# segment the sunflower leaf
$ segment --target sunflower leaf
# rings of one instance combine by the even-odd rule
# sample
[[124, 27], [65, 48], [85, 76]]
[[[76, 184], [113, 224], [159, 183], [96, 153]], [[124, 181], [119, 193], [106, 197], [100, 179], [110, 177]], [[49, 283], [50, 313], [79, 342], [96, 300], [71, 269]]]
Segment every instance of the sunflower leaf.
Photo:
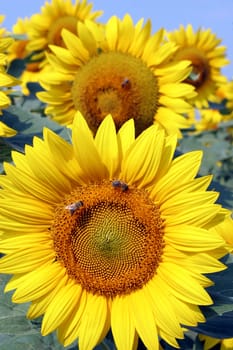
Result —
[[231, 255], [223, 259], [223, 262], [227, 265], [227, 269], [218, 273], [212, 274], [210, 278], [215, 284], [207, 289], [213, 300], [213, 305], [207, 307], [202, 307], [201, 309], [206, 318], [206, 323], [200, 324], [196, 327], [190, 328], [194, 331], [213, 337], [223, 339], [221, 338], [226, 338], [233, 337], [233, 282], [232, 278], [233, 270], [233, 264]]
[[11, 162], [11, 152], [12, 148], [4, 143], [3, 140], [0, 140], [0, 174], [2, 174], [4, 170], [3, 167], [3, 162]]
[[[13, 304], [11, 301], [12, 293], [4, 293], [5, 285], [9, 278], [5, 275], [0, 275], [0, 291], [1, 295], [0, 304], [0, 350], [9, 350], [13, 349], [22, 350], [28, 349], [33, 350], [60, 350], [65, 349], [62, 345], [58, 343], [55, 332], [45, 337], [42, 337], [40, 330], [41, 321], [38, 319], [31, 322], [26, 316], [26, 312], [28, 308], [28, 304]], [[75, 348], [73, 344], [70, 347], [66, 348], [68, 350], [77, 349], [77, 345], [76, 343]]]
[[12, 75], [17, 78], [19, 78], [25, 69], [26, 67], [25, 61], [17, 58], [18, 59], [15, 59], [11, 62], [8, 70], [8, 74]]
[[219, 197], [217, 201], [220, 204], [224, 207], [230, 209], [230, 211], [233, 207], [233, 191], [232, 187], [228, 186], [229, 185], [222, 184], [217, 181], [212, 181], [208, 189], [209, 190], [211, 190], [219, 192]]
[[[11, 106], [6, 110], [5, 110], [1, 119], [5, 123], [9, 126], [14, 129], [18, 132], [14, 137], [8, 138], [4, 138], [4, 142], [12, 148], [22, 152], [24, 149], [25, 144], [32, 144], [32, 140], [34, 136], [42, 137], [43, 128], [46, 127], [52, 130], [64, 138], [69, 140], [69, 133], [66, 128], [49, 119], [50, 118], [39, 116], [41, 115], [37, 113], [33, 113], [29, 111], [25, 108], [21, 106]], [[36, 100], [35, 103], [31, 105], [31, 110], [36, 110], [39, 106]]]
[[189, 135], [191, 134], [184, 135], [184, 138], [180, 142], [178, 149], [180, 152], [185, 153], [194, 150], [203, 150], [203, 158], [202, 165], [200, 171], [200, 175], [205, 175], [210, 173], [214, 175], [214, 180], [218, 181], [222, 183], [225, 183], [232, 178], [228, 175], [231, 174], [233, 170], [233, 151], [231, 139], [229, 135], [226, 131], [228, 124], [226, 123], [220, 127], [216, 130], [209, 131], [205, 131], [201, 133], [195, 134]]
[[232, 311], [222, 314], [221, 316], [217, 315], [214, 317], [208, 319], [206, 323], [200, 324], [196, 327], [191, 328], [192, 330], [205, 335], [212, 337], [221, 339], [228, 338], [233, 338], [233, 313]]

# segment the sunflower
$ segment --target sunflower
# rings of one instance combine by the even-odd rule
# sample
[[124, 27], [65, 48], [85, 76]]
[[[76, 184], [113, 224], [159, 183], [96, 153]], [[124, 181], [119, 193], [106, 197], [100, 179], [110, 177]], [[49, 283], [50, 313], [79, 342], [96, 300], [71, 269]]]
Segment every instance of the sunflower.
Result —
[[219, 124], [223, 121], [223, 116], [220, 112], [219, 109], [209, 108], [205, 109], [201, 109], [198, 111], [200, 117], [196, 120], [194, 122], [195, 129], [198, 131], [214, 130], [218, 129]]
[[[8, 74], [7, 73], [7, 68], [8, 64], [6, 52], [7, 48], [12, 44], [13, 40], [13, 39], [6, 37], [5, 36], [6, 32], [4, 28], [0, 28], [0, 115], [2, 114], [1, 110], [7, 108], [11, 103], [11, 101], [8, 95], [9, 95], [10, 91], [8, 88], [16, 85], [20, 82], [12, 76]], [[0, 137], [10, 137], [16, 134], [16, 131], [9, 127], [5, 124], [2, 122], [0, 122]], [[5, 16], [0, 16], [0, 25], [3, 20]]]
[[200, 28], [195, 32], [191, 24], [190, 24], [185, 28], [182, 24], [179, 29], [167, 34], [169, 41], [174, 43], [180, 47], [173, 56], [173, 61], [178, 62], [189, 59], [192, 63], [192, 70], [189, 76], [185, 80], [185, 82], [190, 84], [195, 87], [197, 94], [191, 101], [197, 108], [208, 107], [208, 101], [213, 99], [216, 88], [222, 83], [227, 80], [221, 72], [222, 67], [229, 63], [229, 61], [226, 57], [226, 48], [223, 46], [219, 46], [221, 40], [209, 29], [204, 29]]
[[233, 82], [231, 79], [230, 81], [228, 80], [225, 84], [221, 85], [216, 92], [216, 96], [218, 99], [218, 100], [222, 101], [226, 100], [226, 106], [229, 110], [229, 112], [230, 114], [233, 110]]
[[48, 50], [48, 45], [52, 44], [60, 46], [64, 45], [61, 35], [61, 30], [65, 28], [72, 32], [76, 33], [76, 26], [79, 21], [83, 22], [85, 19], [94, 20], [102, 14], [102, 11], [98, 11], [92, 12], [93, 5], [85, 0], [76, 0], [74, 5], [71, 0], [51, 0], [50, 4], [47, 0], [41, 9], [41, 13], [34, 14], [30, 18], [30, 24], [27, 29], [27, 33], [29, 40], [27, 47], [28, 51], [44, 51]]
[[51, 44], [50, 48], [53, 53], [48, 57], [53, 70], [50, 74], [44, 75], [40, 82], [46, 91], [38, 93], [39, 99], [48, 104], [45, 112], [59, 123], [66, 125], [71, 124], [77, 110], [81, 111], [86, 118], [91, 129], [94, 133], [103, 119], [108, 113], [112, 115], [118, 130], [124, 122], [133, 117], [135, 121], [137, 135], [156, 120], [169, 133], [176, 132], [180, 135], [180, 129], [186, 128], [190, 125], [188, 120], [182, 115], [192, 109], [191, 105], [185, 101], [184, 97], [191, 97], [195, 95], [193, 87], [189, 84], [181, 83], [191, 72], [190, 61], [171, 63], [170, 58], [176, 50], [176, 46], [172, 43], [163, 43], [163, 28], [152, 36], [150, 20], [143, 27], [143, 19], [134, 25], [131, 17], [127, 15], [121, 20], [115, 16], [111, 17], [104, 27], [92, 22], [78, 23], [76, 34], [64, 29], [61, 34], [66, 47], [65, 49]]
[[72, 32], [76, 32], [77, 22], [98, 17], [101, 13], [100, 11], [92, 12], [92, 4], [88, 4], [86, 0], [82, 1], [77, 0], [75, 4], [72, 4], [71, 0], [52, 0], [51, 3], [46, 2], [42, 8], [40, 14], [35, 14], [29, 18], [19, 18], [13, 28], [13, 34], [21, 35], [25, 35], [25, 38], [16, 41], [10, 50], [9, 54], [10, 60], [17, 59], [15, 58], [25, 59], [26, 66], [21, 77], [22, 83], [21, 87], [24, 94], [28, 96], [29, 92], [27, 85], [28, 82], [38, 82], [40, 76], [49, 69], [49, 66], [45, 54], [49, 50], [48, 45], [53, 44], [63, 46], [63, 44], [60, 33], [63, 28], [67, 28]]
[[[202, 335], [199, 336], [199, 337], [201, 341], [204, 341], [204, 350], [212, 350], [216, 349], [223, 350], [232, 350], [233, 348], [233, 338], [224, 339], [220, 339], [214, 338], [208, 336]], [[218, 345], [220, 347], [215, 347]]]
[[56, 329], [60, 342], [67, 346], [78, 338], [80, 350], [91, 350], [104, 339], [110, 327], [118, 350], [136, 349], [139, 336], [148, 349], [158, 349], [158, 336], [173, 346], [179, 347], [175, 338], [183, 338], [183, 326], [194, 326], [205, 320], [198, 305], [210, 305], [212, 301], [205, 288], [213, 282], [203, 274], [221, 271], [226, 267], [215, 258], [226, 254], [225, 243], [218, 231], [218, 225], [222, 225], [229, 212], [214, 202], [219, 194], [206, 190], [211, 180], [210, 176], [195, 178], [200, 165], [202, 153], [198, 151], [188, 153], [173, 160], [177, 140], [175, 136], [165, 136], [165, 131], [156, 125], [152, 125], [135, 139], [133, 120], [127, 121], [117, 133], [111, 115], [107, 116], [100, 125], [94, 138], [85, 119], [77, 112], [72, 130], [72, 144], [68, 143], [48, 129], [44, 129], [44, 141], [35, 136], [33, 146], [26, 146], [24, 155], [13, 151], [12, 156], [14, 165], [5, 163], [5, 174], [0, 177], [0, 221], [2, 233], [0, 243], [0, 251], [5, 255], [0, 260], [0, 272], [14, 275], [7, 284], [5, 291], [15, 290], [11, 300], [17, 303], [31, 302], [27, 315], [30, 319], [44, 315], [42, 323], [42, 334], [46, 335]]
[[[219, 86], [216, 90], [213, 98], [209, 108], [203, 108], [195, 111], [197, 113], [191, 113], [189, 118], [192, 118], [192, 122], [195, 127], [196, 131], [214, 130], [218, 129], [220, 123], [231, 121], [233, 118], [233, 81], [228, 81], [228, 82]], [[228, 128], [228, 132], [232, 135], [232, 128]]]
[[21, 82], [21, 86], [23, 94], [27, 95], [31, 94], [27, 86], [27, 83], [32, 82], [38, 82], [39, 76], [41, 77], [43, 73], [49, 69], [49, 64], [43, 59], [44, 55], [40, 53], [34, 54], [27, 50], [27, 44], [29, 43], [29, 39], [27, 37], [27, 30], [30, 22], [28, 18], [19, 18], [15, 24], [12, 29], [12, 34], [20, 37], [12, 43], [14, 44], [9, 47], [8, 52], [8, 59], [10, 64], [16, 59], [20, 59], [25, 61], [25, 67], [20, 77]]

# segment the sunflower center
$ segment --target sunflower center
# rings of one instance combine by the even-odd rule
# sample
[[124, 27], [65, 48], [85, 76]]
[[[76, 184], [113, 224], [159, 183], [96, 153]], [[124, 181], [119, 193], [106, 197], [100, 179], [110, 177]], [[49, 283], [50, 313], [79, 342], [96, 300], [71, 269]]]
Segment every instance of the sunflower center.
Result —
[[65, 47], [64, 41], [63, 40], [61, 34], [62, 29], [65, 28], [71, 32], [74, 33], [78, 32], [77, 31], [77, 18], [76, 18], [72, 16], [62, 16], [64, 17], [57, 18], [51, 25], [48, 32], [47, 37], [48, 42], [49, 46], [51, 44], [56, 45], [61, 47]]
[[148, 66], [140, 59], [125, 53], [117, 52], [111, 52], [103, 53], [103, 52], [98, 55], [91, 58], [85, 65], [81, 66], [76, 74], [71, 92], [74, 105], [76, 110], [80, 110], [86, 118], [91, 129], [95, 132], [103, 119], [107, 114], [111, 114], [115, 123], [118, 130], [124, 122], [133, 117], [138, 134], [147, 127], [152, 124], [158, 107], [158, 84], [155, 76]]
[[209, 77], [210, 73], [210, 68], [208, 62], [206, 58], [200, 51], [195, 48], [185, 48], [187, 49], [183, 49], [176, 54], [176, 58], [177, 58], [181, 60], [190, 60], [192, 63], [192, 70], [190, 74], [186, 79], [185, 82], [192, 85], [197, 89], [201, 87], [206, 81]]
[[64, 265], [69, 276], [82, 286], [88, 292], [109, 297], [126, 294], [143, 287], [155, 274], [158, 266], [161, 261], [164, 243], [163, 238], [163, 222], [160, 216], [159, 209], [144, 190], [140, 190], [132, 187], [115, 186], [109, 181], [104, 181], [98, 184], [93, 184], [75, 189], [56, 209], [54, 222], [51, 229], [57, 261]]

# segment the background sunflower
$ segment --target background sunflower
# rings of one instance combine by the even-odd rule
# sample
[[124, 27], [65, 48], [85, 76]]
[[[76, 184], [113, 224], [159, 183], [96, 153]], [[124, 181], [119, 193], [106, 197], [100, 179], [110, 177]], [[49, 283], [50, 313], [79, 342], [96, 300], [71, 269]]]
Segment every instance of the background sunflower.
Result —
[[226, 82], [226, 77], [221, 72], [221, 68], [228, 64], [230, 62], [226, 57], [226, 47], [220, 46], [221, 40], [209, 29], [200, 28], [195, 32], [191, 24], [190, 24], [185, 28], [182, 24], [178, 30], [167, 33], [168, 40], [178, 45], [178, 49], [174, 55], [173, 61], [188, 60], [192, 61], [192, 70], [189, 76], [185, 81], [187, 83], [195, 87], [197, 94], [191, 101], [197, 108], [208, 107], [208, 101], [210, 101], [214, 98], [215, 92], [219, 84]]
[[131, 117], [135, 120], [137, 134], [156, 121], [169, 133], [174, 132], [181, 136], [180, 129], [189, 127], [189, 120], [182, 115], [192, 109], [186, 99], [195, 95], [193, 86], [181, 82], [190, 74], [191, 70], [189, 61], [174, 63], [169, 62], [177, 47], [171, 43], [164, 43], [163, 30], [151, 35], [151, 24], [149, 20], [143, 27], [143, 19], [134, 25], [131, 17], [127, 15], [121, 20], [115, 16], [111, 17], [104, 27], [89, 21], [78, 23], [76, 35], [65, 29], [62, 32], [62, 37], [65, 44], [65, 48], [50, 45], [50, 49], [55, 54], [48, 56], [52, 71], [41, 79], [41, 84], [46, 91], [38, 93], [39, 99], [47, 104], [45, 112], [58, 122], [67, 125], [71, 124], [76, 110], [80, 110], [87, 119], [89, 126], [95, 132], [99, 124], [108, 113], [112, 113], [117, 129]]

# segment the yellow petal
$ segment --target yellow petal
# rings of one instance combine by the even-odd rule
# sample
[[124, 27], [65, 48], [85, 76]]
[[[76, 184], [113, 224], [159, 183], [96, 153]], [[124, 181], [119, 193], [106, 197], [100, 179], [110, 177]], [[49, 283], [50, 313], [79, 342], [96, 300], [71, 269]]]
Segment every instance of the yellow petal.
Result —
[[176, 264], [167, 262], [168, 263], [163, 263], [159, 265], [158, 273], [163, 280], [172, 288], [172, 294], [178, 298], [191, 304], [204, 305], [208, 305], [212, 304], [212, 300], [208, 294], [200, 284], [193, 278], [189, 274], [186, 269]]
[[155, 319], [151, 307], [152, 306], [147, 298], [144, 289], [142, 289], [132, 293], [128, 297], [129, 307], [132, 319], [133, 319], [134, 325], [139, 336], [142, 340], [145, 346], [149, 349], [155, 349], [155, 350], [159, 349], [159, 344], [156, 324], [155, 323]]
[[108, 171], [106, 167], [103, 163], [101, 159], [100, 155], [96, 147], [93, 136], [86, 122], [81, 113], [77, 112], [74, 122], [72, 130], [72, 137], [74, 148], [75, 155], [78, 162], [81, 168], [84, 172], [86, 176], [87, 181], [92, 181], [91, 180], [95, 181], [104, 179], [109, 177]]
[[43, 335], [47, 335], [58, 327], [69, 315], [73, 310], [78, 302], [80, 296], [83, 288], [79, 285], [71, 282], [65, 286], [58, 291], [57, 292], [47, 309], [43, 319], [41, 331]]
[[165, 200], [166, 196], [170, 195], [172, 191], [176, 190], [178, 188], [182, 185], [189, 182], [196, 176], [200, 167], [202, 155], [202, 151], [193, 151], [175, 158], [168, 172], [156, 183], [155, 182], [154, 188], [152, 192], [153, 195], [156, 200], [161, 202]]
[[132, 321], [131, 316], [128, 305], [128, 300], [127, 296], [118, 296], [113, 299], [112, 303], [111, 314], [111, 326], [115, 343], [116, 343], [117, 349], [122, 350], [129, 349], [133, 349], [134, 340], [136, 335], [135, 330], [134, 324]]
[[80, 21], [78, 21], [78, 35], [82, 42], [85, 48], [87, 49], [91, 56], [95, 55], [97, 51], [96, 42], [92, 34], [88, 29], [86, 25]]
[[3, 257], [0, 261], [0, 272], [8, 274], [15, 273], [24, 273], [29, 272], [52, 260], [54, 257], [54, 253], [50, 246], [38, 245], [25, 249], [21, 249], [17, 251]]
[[134, 35], [134, 28], [133, 21], [130, 15], [126, 14], [123, 19], [121, 23], [119, 25], [119, 34], [118, 39], [117, 50], [123, 52], [127, 52], [128, 49], [132, 42]]
[[166, 233], [164, 237], [166, 242], [171, 245], [178, 250], [194, 252], [202, 251], [206, 251], [220, 247], [224, 245], [224, 242], [220, 235], [212, 233], [207, 230], [197, 227], [187, 225], [178, 226], [170, 227], [166, 229]]
[[[2, 122], [0, 122], [0, 137], [11, 137], [15, 135], [16, 135], [17, 131], [9, 127], [5, 124]], [[2, 107], [6, 107], [8, 106], [2, 103], [4, 101], [1, 98], [1, 94], [0, 96], [0, 106]], [[6, 102], [5, 100], [4, 103]]]
[[112, 16], [109, 20], [106, 25], [106, 38], [108, 45], [108, 47], [110, 51], [114, 51], [116, 48], [118, 37], [118, 20], [116, 16]]
[[153, 125], [141, 134], [135, 141], [131, 146], [122, 162], [122, 176], [125, 181], [129, 184], [137, 184], [137, 188], [143, 187], [148, 185], [152, 182], [156, 175], [157, 170], [159, 166], [163, 148], [164, 148], [164, 130], [157, 131], [157, 127]]
[[61, 34], [67, 48], [72, 54], [74, 57], [78, 59], [84, 63], [88, 61], [90, 56], [88, 51], [84, 46], [80, 38], [76, 35], [64, 28], [63, 27]]
[[114, 174], [115, 174], [119, 166], [119, 156], [118, 145], [115, 126], [114, 122], [110, 114], [104, 118], [104, 119], [97, 131], [95, 138], [95, 144], [98, 151], [101, 157], [102, 161], [108, 169], [110, 178], [114, 178]]
[[183, 338], [183, 332], [181, 327], [178, 321], [172, 305], [169, 300], [169, 296], [163, 288], [156, 282], [156, 278], [154, 278], [144, 287], [148, 295], [148, 299], [151, 299], [152, 309], [155, 315], [155, 319], [159, 329], [161, 329], [165, 332], [176, 338]]
[[135, 133], [134, 120], [132, 119], [130, 119], [122, 125], [122, 126], [119, 130], [117, 135], [118, 139], [119, 146], [119, 150], [121, 157], [121, 159], [123, 159], [127, 151], [135, 139]]
[[60, 268], [57, 264], [53, 264], [45, 264], [41, 265], [38, 269], [35, 269], [23, 279], [19, 280], [13, 280], [10, 284], [10, 288], [8, 285], [8, 289], [14, 287], [12, 286], [17, 286], [17, 289], [14, 294], [12, 300], [18, 303], [28, 302], [42, 297], [51, 291], [52, 291], [60, 280], [63, 279], [64, 273], [64, 269]]
[[107, 320], [109, 316], [108, 315], [107, 301], [105, 297], [88, 294], [88, 298], [86, 307], [83, 314], [79, 331], [79, 350], [91, 350], [107, 335], [107, 330], [104, 332], [106, 325]]
[[65, 346], [67, 346], [74, 342], [77, 338], [79, 333], [80, 321], [83, 315], [84, 311], [86, 307], [87, 297], [87, 291], [83, 290], [79, 299], [79, 300], [73, 310], [73, 311], [64, 321], [58, 328], [57, 332], [59, 341]]

